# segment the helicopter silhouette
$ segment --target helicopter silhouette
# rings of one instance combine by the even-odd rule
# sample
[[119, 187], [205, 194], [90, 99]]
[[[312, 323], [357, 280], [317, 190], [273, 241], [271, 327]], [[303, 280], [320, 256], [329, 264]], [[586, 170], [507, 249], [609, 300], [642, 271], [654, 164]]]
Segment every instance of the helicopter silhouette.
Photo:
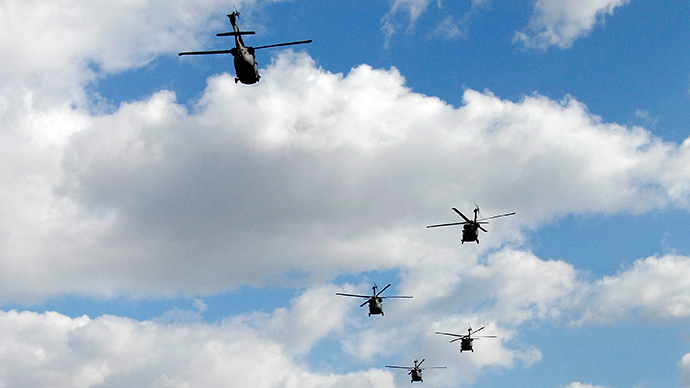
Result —
[[375, 282], [372, 288], [373, 292], [373, 296], [354, 294], [340, 293], [336, 293], [336, 295], [343, 296], [354, 297], [367, 298], [367, 300], [359, 306], [362, 307], [368, 303], [369, 305], [369, 316], [381, 314], [383, 317], [384, 313], [382, 307], [383, 299], [390, 298], [412, 298], [412, 296], [379, 296], [392, 284], [389, 284], [379, 291], [377, 293], [377, 286]]
[[235, 47], [231, 49], [227, 50], [195, 51], [178, 53], [178, 56], [191, 55], [228, 54], [232, 54], [234, 58], [234, 66], [236, 74], [235, 83], [240, 82], [244, 84], [254, 84], [260, 80], [257, 63], [255, 60], [255, 50], [266, 48], [300, 44], [304, 44], [312, 42], [311, 40], [298, 41], [261, 46], [257, 47], [245, 46], [241, 35], [255, 34], [255, 31], [240, 31], [237, 25], [237, 19], [240, 13], [235, 9], [232, 13], [227, 15], [234, 31], [215, 34], [218, 36], [235, 36]]
[[486, 327], [482, 327], [473, 331], [472, 327], [469, 325], [467, 334], [459, 334], [443, 332], [435, 332], [435, 334], [445, 335], [450, 336], [457, 337], [449, 342], [452, 343], [457, 341], [461, 341], [461, 345], [460, 352], [466, 351], [470, 351], [474, 352], [473, 347], [473, 340], [481, 338], [498, 338], [494, 335], [483, 336], [479, 336], [471, 337], [476, 333], [480, 331]]
[[385, 366], [386, 368], [390, 368], [405, 369], [409, 370], [408, 375], [412, 376], [411, 377], [411, 383], [414, 383], [416, 381], [423, 382], [422, 375], [422, 371], [425, 369], [445, 369], [445, 366], [439, 367], [436, 366], [432, 367], [420, 368], [421, 364], [426, 360], [422, 359], [419, 363], [415, 358], [413, 367], [403, 366]]
[[478, 219], [478, 215], [480, 215], [479, 207], [475, 203], [474, 216], [473, 221], [468, 218], [461, 212], [457, 208], [453, 207], [452, 210], [453, 210], [466, 221], [459, 222], [440, 224], [432, 225], [428, 225], [427, 228], [431, 228], [448, 226], [463, 225], [463, 230], [461, 243], [474, 241], [479, 245], [479, 230], [486, 232], [489, 232], [480, 225], [483, 224], [488, 224], [487, 220], [514, 215], [516, 213], [514, 212]]

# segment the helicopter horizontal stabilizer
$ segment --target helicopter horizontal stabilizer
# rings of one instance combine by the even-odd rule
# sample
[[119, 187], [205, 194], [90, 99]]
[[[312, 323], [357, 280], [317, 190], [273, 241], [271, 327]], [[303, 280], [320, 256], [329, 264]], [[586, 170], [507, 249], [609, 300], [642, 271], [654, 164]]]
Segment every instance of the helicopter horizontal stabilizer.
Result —
[[215, 34], [220, 37], [223, 36], [233, 36], [244, 35], [255, 34], [255, 32], [253, 31], [239, 31], [237, 32], [233, 31], [231, 32], [227, 32], [219, 33]]

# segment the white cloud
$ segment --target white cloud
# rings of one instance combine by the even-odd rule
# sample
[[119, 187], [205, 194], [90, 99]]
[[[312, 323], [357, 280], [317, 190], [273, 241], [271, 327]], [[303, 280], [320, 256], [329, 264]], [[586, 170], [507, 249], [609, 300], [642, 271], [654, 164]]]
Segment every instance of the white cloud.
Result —
[[[341, 273], [402, 267], [401, 293], [413, 292], [415, 299], [387, 311], [387, 317], [410, 314], [420, 320], [408, 323], [350, 321], [347, 301], [336, 299], [334, 285], [312, 287], [285, 309], [230, 318], [218, 326], [201, 323], [206, 304], [197, 298], [194, 310], [172, 310], [150, 323], [110, 316], [70, 318], [56, 313], [0, 312], [0, 384], [14, 387], [69, 386], [226, 386], [229, 380], [243, 386], [394, 386], [393, 374], [376, 369], [342, 375], [315, 373], [294, 362], [331, 334], [361, 360], [400, 350], [443, 348], [445, 360], [457, 360], [457, 348], [432, 343], [434, 325], [464, 326], [467, 320], [487, 325], [501, 340], [481, 342], [481, 352], [441, 380], [449, 384], [475, 379], [482, 367], [530, 365], [542, 358], [538, 348], [511, 350], [509, 341], [518, 323], [587, 311], [582, 321], [614, 321], [635, 310], [669, 319], [687, 316], [687, 257], [646, 258], [620, 274], [587, 284], [569, 263], [542, 260], [519, 248], [522, 230], [570, 213], [641, 212], [666, 206], [688, 207], [690, 143], [665, 143], [643, 130], [604, 122], [571, 97], [560, 102], [536, 95], [512, 103], [488, 93], [466, 90], [461, 108], [410, 91], [398, 71], [359, 66], [345, 76], [318, 69], [309, 56], [284, 53], [267, 69], [260, 86], [239, 88], [227, 73], [209, 80], [209, 87], [193, 110], [177, 103], [173, 92], [161, 91], [147, 99], [124, 104], [110, 114], [90, 112], [82, 87], [99, 71], [110, 73], [138, 66], [196, 36], [189, 34], [211, 11], [192, 2], [13, 2], [0, 5], [0, 24], [16, 33], [0, 35], [0, 47], [18, 55], [0, 60], [4, 88], [0, 92], [0, 301], [30, 302], [61, 294], [150, 296], [215, 293], [243, 285], [275, 283], [314, 284]], [[422, 226], [454, 215], [448, 207], [470, 208], [478, 199], [486, 213], [518, 210], [516, 219], [492, 222], [481, 246], [457, 247], [459, 230], [429, 231]], [[462, 311], [456, 292], [472, 303], [490, 302], [478, 315]], [[416, 16], [427, 2], [400, 3]], [[208, 7], [226, 7], [226, 3], [205, 2]], [[539, 284], [526, 291], [524, 280]], [[507, 242], [514, 247], [495, 250]]]
[[682, 383], [682, 387], [686, 388], [690, 387], [690, 353], [684, 355], [678, 365], [678, 369], [681, 375]]
[[290, 308], [277, 308], [271, 315], [258, 313], [242, 316], [229, 320], [226, 324], [235, 325], [247, 325], [252, 327], [269, 339], [282, 344], [289, 354], [300, 355], [308, 352], [314, 344], [333, 331], [338, 331], [342, 330], [348, 305], [342, 300], [334, 296], [338, 289], [332, 285], [316, 286], [306, 291], [298, 298], [291, 301]]
[[[467, 89], [463, 106], [455, 108], [436, 98], [412, 93], [397, 70], [375, 70], [363, 64], [344, 76], [317, 69], [309, 56], [285, 52], [265, 72], [265, 79], [258, 87], [238, 88], [229, 74], [214, 77], [193, 111], [176, 103], [173, 92], [161, 91], [147, 100], [124, 104], [113, 113], [96, 116], [62, 105], [47, 111], [28, 110], [30, 116], [6, 120], [2, 134], [14, 140], [13, 151], [3, 156], [7, 164], [5, 194], [8, 233], [3, 247], [1, 299], [38, 298], [61, 293], [170, 295], [220, 292], [245, 284], [282, 281], [285, 273], [304, 274], [306, 282], [327, 280], [336, 273], [421, 266], [420, 262], [442, 255], [437, 272], [456, 265], [469, 266], [483, 252], [506, 241], [521, 242], [520, 229], [572, 213], [641, 212], [670, 205], [688, 206], [690, 144], [665, 143], [643, 130], [603, 122], [571, 97], [558, 102], [537, 95], [515, 102]], [[459, 260], [455, 248], [460, 230], [426, 230], [423, 225], [458, 218], [448, 207], [471, 209], [478, 200], [485, 214], [517, 210], [518, 216], [492, 222], [477, 251]]]
[[[632, 267], [612, 276], [606, 276], [599, 280], [585, 281], [583, 273], [574, 269], [570, 264], [560, 261], [542, 261], [528, 252], [505, 250], [490, 256], [486, 266], [478, 265], [458, 278], [458, 286], [448, 295], [462, 295], [462, 304], [468, 306], [506, 324], [516, 324], [536, 320], [564, 319], [578, 324], [591, 323], [612, 323], [627, 319], [634, 315], [650, 321], [662, 321], [690, 317], [690, 257], [671, 255], [636, 260]], [[444, 305], [453, 306], [452, 298], [438, 300]], [[485, 290], [474, 294], [472, 289]]]
[[635, 117], [636, 117], [641, 120], [645, 127], [652, 127], [657, 124], [659, 120], [659, 116], [653, 116], [647, 111], [640, 109], [636, 109], [634, 113]]
[[0, 66], [3, 70], [0, 77], [4, 82], [18, 80], [29, 83], [34, 77], [44, 89], [51, 86], [68, 87], [93, 79], [94, 73], [90, 69], [91, 64], [98, 65], [98, 71], [115, 72], [146, 64], [158, 54], [176, 52], [180, 46], [191, 46], [197, 42], [200, 24], [208, 23], [209, 14], [224, 12], [228, 2], [212, 0], [202, 2], [187, 0], [162, 1], [148, 0], [139, 1], [77, 0], [6, 0], [0, 10], [0, 24], [7, 33], [0, 34], [0, 50], [13, 53], [0, 57]]
[[73, 319], [53, 312], [42, 314], [11, 311], [0, 313], [0, 336], [3, 344], [0, 354], [0, 385], [21, 388], [53, 387], [57, 386], [84, 387], [94, 386], [179, 387], [201, 386], [208, 387], [248, 386], [260, 387], [293, 386], [307, 387], [394, 386], [391, 373], [375, 369], [341, 375], [315, 373], [294, 362], [285, 346], [265, 339], [263, 333], [243, 325], [225, 324], [218, 326], [202, 324], [182, 324], [168, 325], [109, 316], [104, 316], [94, 319], [83, 317]]
[[492, 301], [491, 309], [494, 317], [510, 323], [515, 324], [536, 319], [550, 319], [559, 318], [563, 311], [573, 307], [579, 287], [583, 285], [578, 279], [578, 274], [572, 265], [561, 261], [542, 261], [529, 252], [509, 250], [503, 250], [489, 257], [486, 266], [480, 265], [472, 269], [467, 275], [467, 284], [462, 283], [462, 289], [476, 287], [486, 290], [482, 293]]
[[[414, 29], [418, 19], [428, 8], [432, 1], [430, 0], [390, 0], [391, 8], [381, 19], [382, 26], [381, 28], [386, 38], [384, 47], [387, 47], [393, 35], [405, 26], [408, 32]], [[464, 35], [469, 28], [469, 24], [472, 18], [479, 12], [486, 9], [494, 0], [471, 0], [469, 8], [460, 17], [453, 15], [455, 12], [456, 5], [452, 3], [451, 7], [444, 7], [442, 1], [437, 1], [437, 5], [439, 9], [444, 15], [440, 20], [434, 22], [435, 26], [428, 31], [428, 35], [450, 39]], [[408, 20], [402, 23], [398, 18], [400, 14], [407, 16]]]
[[[614, 323], [635, 316], [651, 321], [663, 321], [690, 317], [690, 258], [676, 255], [669, 255], [636, 260], [632, 267], [617, 274], [588, 282], [584, 273], [565, 262], [539, 259], [529, 252], [506, 249], [489, 256], [486, 265], [479, 265], [457, 272], [454, 283], [442, 283], [447, 294], [436, 298], [433, 305], [444, 306], [451, 311], [463, 308], [482, 313], [491, 319], [507, 325], [515, 325], [536, 320], [564, 320], [579, 324], [592, 323]], [[430, 278], [424, 278], [419, 282], [431, 282]]]
[[606, 388], [606, 386], [595, 385], [578, 382], [574, 382], [564, 387], [565, 388]]
[[396, 20], [397, 13], [404, 12], [409, 14], [408, 29], [412, 27], [417, 19], [426, 9], [431, 1], [432, 0], [391, 0], [391, 8], [387, 14], [381, 19], [382, 25], [382, 30], [386, 38], [385, 46], [387, 46], [392, 35], [401, 27], [401, 23]]
[[599, 22], [607, 15], [612, 15], [615, 8], [625, 5], [630, 0], [537, 0], [532, 18], [525, 32], [516, 33], [514, 40], [522, 43], [526, 46], [544, 48], [554, 45], [563, 48], [571, 47], [575, 40], [585, 35]]
[[617, 320], [628, 315], [633, 311], [650, 320], [663, 320], [690, 317], [690, 259], [686, 257], [673, 255], [667, 255], [662, 257], [653, 257], [637, 260], [631, 268], [614, 276], [606, 277], [594, 284], [594, 297], [583, 318], [604, 321]]

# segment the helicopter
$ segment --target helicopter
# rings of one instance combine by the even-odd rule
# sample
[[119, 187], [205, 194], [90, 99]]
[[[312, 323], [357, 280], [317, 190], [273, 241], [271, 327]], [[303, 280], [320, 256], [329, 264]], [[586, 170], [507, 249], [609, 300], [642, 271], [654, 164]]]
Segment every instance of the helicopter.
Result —
[[414, 367], [402, 366], [386, 366], [384, 367], [389, 368], [406, 369], [410, 371], [408, 373], [411, 377], [411, 383], [414, 383], [416, 381], [423, 382], [422, 375], [422, 371], [425, 369], [445, 369], [445, 366], [439, 367], [435, 367], [437, 366], [432, 367], [420, 368], [421, 364], [426, 360], [422, 359], [419, 363], [415, 358], [414, 363]]
[[358, 297], [363, 298], [367, 298], [367, 300], [359, 306], [362, 307], [368, 303], [369, 305], [369, 316], [379, 314], [383, 316], [384, 314], [382, 307], [383, 299], [388, 298], [412, 298], [412, 296], [379, 296], [392, 284], [389, 284], [379, 291], [377, 293], [377, 286], [375, 282], [372, 288], [373, 292], [373, 296], [360, 295], [356, 294], [338, 293], [335, 295], [343, 296]]
[[468, 334], [458, 334], [442, 332], [435, 332], [435, 334], [446, 335], [456, 337], [458, 337], [450, 341], [450, 343], [460, 340], [461, 344], [460, 352], [466, 351], [470, 351], [474, 352], [473, 347], [473, 340], [480, 338], [498, 338], [494, 335], [482, 336], [478, 336], [472, 337], [475, 333], [480, 331], [485, 328], [483, 327], [473, 331], [472, 327], [470, 325], [468, 328]]
[[245, 46], [241, 35], [255, 34], [255, 31], [240, 31], [237, 25], [237, 19], [240, 13], [235, 9], [232, 13], [227, 15], [234, 31], [215, 34], [218, 36], [235, 36], [235, 48], [227, 50], [195, 51], [178, 53], [179, 56], [190, 55], [227, 54], [232, 54], [234, 58], [234, 65], [236, 74], [235, 83], [240, 82], [244, 84], [254, 84], [260, 80], [260, 76], [258, 72], [257, 62], [255, 60], [255, 50], [259, 49], [282, 46], [311, 43], [313, 40], [308, 40], [283, 43], [261, 46], [257, 47]]
[[461, 243], [474, 241], [479, 245], [479, 229], [485, 232], [489, 232], [480, 225], [483, 224], [487, 224], [487, 220], [514, 215], [516, 212], [507, 213], [479, 219], [477, 218], [480, 213], [479, 207], [475, 203], [474, 216], [473, 221], [468, 218], [461, 212], [457, 208], [453, 207], [452, 210], [453, 210], [466, 221], [461, 222], [447, 223], [443, 224], [429, 225], [426, 228], [430, 228], [448, 226], [463, 225], [463, 230]]

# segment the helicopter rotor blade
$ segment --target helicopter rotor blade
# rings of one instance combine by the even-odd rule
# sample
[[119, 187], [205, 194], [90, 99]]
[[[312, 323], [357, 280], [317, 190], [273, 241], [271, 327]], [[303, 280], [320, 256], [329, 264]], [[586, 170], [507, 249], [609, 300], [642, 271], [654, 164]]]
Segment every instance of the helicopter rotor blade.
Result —
[[292, 45], [303, 44], [311, 43], [312, 42], [311, 38], [310, 40], [297, 41], [293, 42], [282, 43], [269, 45], [254, 47], [255, 50], [258, 49], [268, 48], [275, 47]]
[[231, 54], [232, 50], [213, 50], [209, 51], [202, 51], [182, 52], [178, 53], [178, 56], [191, 55], [198, 55], [219, 54]]
[[487, 230], [481, 226], [477, 225], [477, 227], [481, 230], [485, 232], [488, 232], [488, 230]]
[[354, 297], [369, 298], [372, 296], [364, 295], [353, 294], [343, 293], [336, 293], [336, 295], [343, 296]]
[[388, 368], [403, 369], [414, 369], [413, 367], [399, 366], [384, 366]]
[[374, 298], [369, 297], [369, 299], [361, 304], [360, 307], [362, 307], [371, 301]]
[[466, 336], [464, 334], [460, 334], [444, 332], [438, 332], [438, 331], [434, 334], [445, 335], [456, 337], [462, 337]]
[[516, 214], [516, 212], [510, 212], [512, 213], [507, 213], [493, 216], [485, 218], [482, 218], [479, 220], [478, 221], [488, 220], [502, 217], [511, 216]]
[[480, 331], [484, 329], [486, 327], [482, 327], [478, 329], [472, 331], [471, 329], [470, 334], [471, 335], [475, 334], [475, 333]]
[[463, 339], [467, 337], [467, 335], [461, 334], [452, 333], [442, 332], [435, 332], [435, 334], [445, 335], [454, 337], [458, 337], [453, 339], [448, 343], [452, 343]]
[[421, 365], [425, 360], [426, 359], [422, 359], [417, 365], [417, 367], [421, 366]]
[[468, 218], [461, 212], [456, 208], [454, 207], [451, 209], [456, 212], [459, 215], [468, 223], [473, 222]]
[[495, 335], [486, 335], [482, 336], [472, 337], [473, 339], [486, 338], [497, 338], [497, 336]]
[[375, 297], [377, 297], [382, 293], [388, 288], [392, 285], [390, 284], [389, 284], [386, 286], [377, 293], [376, 292]]
[[382, 296], [379, 298], [386, 299], [394, 298], [403, 299], [401, 298], [409, 299], [414, 298], [411, 296]]
[[458, 225], [467, 224], [467, 222], [455, 222], [453, 223], [449, 223], [441, 224], [429, 225], [425, 227], [427, 228], [431, 228], [449, 226], [453, 226]]

